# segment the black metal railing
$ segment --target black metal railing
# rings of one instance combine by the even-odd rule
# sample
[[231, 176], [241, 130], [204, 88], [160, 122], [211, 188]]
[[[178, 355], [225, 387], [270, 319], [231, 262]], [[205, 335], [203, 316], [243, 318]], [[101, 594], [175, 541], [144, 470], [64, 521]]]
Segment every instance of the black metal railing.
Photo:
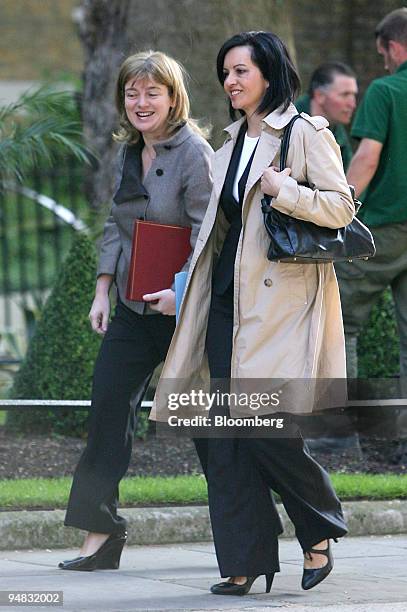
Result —
[[0, 297], [4, 306], [2, 325], [6, 328], [13, 328], [13, 306], [16, 302], [16, 296], [24, 296], [29, 293], [39, 296], [47, 289], [51, 287], [60, 267], [62, 261], [70, 246], [73, 231], [86, 227], [81, 220], [86, 215], [87, 207], [83, 192], [83, 165], [70, 157], [57, 159], [49, 169], [36, 168], [26, 178], [23, 185], [5, 181], [0, 193]]

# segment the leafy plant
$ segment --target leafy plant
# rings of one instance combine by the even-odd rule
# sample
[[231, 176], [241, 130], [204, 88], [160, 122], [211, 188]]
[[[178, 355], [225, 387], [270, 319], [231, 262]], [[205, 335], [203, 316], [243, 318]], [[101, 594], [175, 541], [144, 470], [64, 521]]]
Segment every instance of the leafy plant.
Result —
[[394, 304], [390, 290], [386, 290], [372, 310], [369, 319], [359, 335], [358, 344], [358, 363], [359, 377], [364, 378], [384, 378], [397, 376], [399, 372], [399, 341], [396, 321]]
[[82, 130], [77, 103], [73, 92], [67, 91], [58, 91], [49, 86], [44, 86], [34, 90], [30, 90], [23, 94], [17, 101], [0, 108], [0, 178], [2, 182], [6, 180], [14, 180], [21, 181], [29, 169], [33, 168], [37, 164], [50, 164], [55, 157], [62, 152], [71, 154], [82, 162], [89, 162], [90, 152], [82, 143]]

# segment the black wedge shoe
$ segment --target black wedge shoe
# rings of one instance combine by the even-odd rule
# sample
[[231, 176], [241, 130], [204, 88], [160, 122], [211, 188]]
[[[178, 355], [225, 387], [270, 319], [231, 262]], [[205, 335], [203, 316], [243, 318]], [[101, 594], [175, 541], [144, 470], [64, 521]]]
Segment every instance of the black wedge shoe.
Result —
[[[327, 556], [327, 563], [323, 567], [314, 569], [304, 569], [302, 579], [301, 585], [304, 590], [309, 590], [324, 580], [330, 573], [333, 567], [333, 559], [330, 547], [330, 541], [328, 538], [328, 545], [326, 549], [319, 550], [319, 549], [312, 548], [305, 553], [312, 561], [312, 553]], [[336, 537], [333, 541], [337, 542]]]
[[64, 561], [59, 563], [58, 567], [63, 570], [92, 571], [98, 569], [118, 569], [119, 567], [121, 554], [125, 543], [127, 539], [127, 532], [123, 532], [118, 534], [111, 534], [109, 537], [95, 553], [89, 556], [80, 556], [73, 559]]
[[[242, 596], [248, 594], [254, 582], [260, 575], [252, 577], [247, 577], [245, 584], [238, 584], [231, 582], [223, 582], [213, 585], [210, 590], [213, 594], [220, 595], [231, 595]], [[271, 588], [274, 576], [274, 573], [270, 573], [265, 575], [266, 579], [266, 593], [269, 593]]]

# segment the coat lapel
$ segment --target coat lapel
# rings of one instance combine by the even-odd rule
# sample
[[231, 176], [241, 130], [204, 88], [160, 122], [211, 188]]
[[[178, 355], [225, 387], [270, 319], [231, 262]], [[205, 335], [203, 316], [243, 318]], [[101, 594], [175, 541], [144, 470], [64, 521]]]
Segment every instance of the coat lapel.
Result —
[[232, 154], [235, 142], [233, 139], [230, 139], [215, 153], [213, 161], [213, 171], [214, 189], [217, 196], [219, 197], [222, 190]]
[[264, 118], [262, 131], [249, 174], [245, 191], [245, 199], [250, 190], [261, 177], [265, 169], [271, 165], [276, 156], [279, 151], [284, 128], [289, 122], [298, 112], [294, 105], [290, 104], [287, 110], [281, 113], [279, 108], [274, 111]]
[[219, 198], [222, 190], [234, 147], [238, 136], [241, 125], [245, 120], [244, 116], [237, 121], [225, 128], [225, 132], [229, 133], [229, 138], [219, 150], [214, 155], [213, 167], [214, 189], [217, 198]]

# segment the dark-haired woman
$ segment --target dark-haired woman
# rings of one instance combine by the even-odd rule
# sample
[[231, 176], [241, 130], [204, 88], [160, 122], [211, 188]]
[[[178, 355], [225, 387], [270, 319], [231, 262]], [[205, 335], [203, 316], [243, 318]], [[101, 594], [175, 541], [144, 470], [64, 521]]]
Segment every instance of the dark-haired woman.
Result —
[[[345, 378], [344, 341], [338, 288], [332, 264], [294, 264], [271, 262], [266, 259], [269, 240], [263, 225], [261, 202], [264, 192], [273, 197], [273, 205], [281, 212], [331, 228], [343, 227], [353, 219], [354, 206], [342, 167], [339, 150], [324, 118], [304, 116], [293, 125], [288, 156], [288, 168], [281, 172], [276, 169], [284, 129], [297, 112], [292, 103], [299, 89], [299, 79], [285, 46], [275, 34], [264, 32], [250, 32], [234, 36], [221, 47], [217, 62], [218, 77], [229, 99], [231, 115], [240, 114], [241, 118], [226, 129], [228, 139], [214, 157], [214, 188], [194, 253], [179, 322], [169, 350], [157, 391], [152, 418], [164, 421], [166, 417], [165, 399], [174, 381], [173, 391], [186, 392], [204, 376], [208, 357], [212, 391], [219, 385], [231, 389], [254, 380], [252, 391], [259, 390], [255, 380]], [[280, 527], [270, 495], [270, 488], [278, 492], [293, 523], [305, 557], [302, 584], [304, 589], [312, 588], [328, 575], [332, 567], [329, 539], [344, 536], [347, 531], [340, 504], [326, 473], [309, 454], [291, 413], [304, 414], [309, 408], [299, 392], [296, 402], [267, 408], [262, 413], [284, 411], [284, 435], [273, 437], [258, 437], [255, 430], [232, 437], [199, 439], [196, 444], [207, 478], [210, 513], [220, 574], [230, 579], [211, 587], [214, 594], [241, 595], [247, 593], [256, 577], [265, 573], [268, 592], [275, 572], [279, 570], [277, 540]], [[211, 408], [210, 416], [228, 416], [232, 410], [219, 402]]]
[[[126, 300], [126, 288], [130, 262], [134, 220], [142, 219], [158, 223], [191, 227], [191, 248], [195, 243], [208, 202], [212, 184], [210, 167], [212, 150], [189, 113], [190, 108], [181, 65], [174, 59], [161, 52], [147, 51], [128, 56], [120, 67], [116, 89], [116, 104], [120, 119], [120, 128], [114, 139], [121, 143], [119, 179], [110, 215], [105, 224], [98, 267], [95, 296], [89, 316], [93, 330], [104, 336], [95, 367], [87, 444], [75, 472], [64, 525], [88, 531], [78, 557], [61, 562], [59, 566], [62, 570], [90, 571], [100, 569], [117, 569], [127, 536], [125, 518], [118, 514], [119, 484], [129, 465], [137, 414], [135, 408], [139, 406], [154, 369], [165, 357], [175, 326], [175, 294], [171, 287], [143, 296], [144, 301]], [[110, 306], [109, 292], [113, 282], [117, 289], [118, 299], [113, 318], [109, 323]], [[183, 267], [188, 269], [189, 259]]]

